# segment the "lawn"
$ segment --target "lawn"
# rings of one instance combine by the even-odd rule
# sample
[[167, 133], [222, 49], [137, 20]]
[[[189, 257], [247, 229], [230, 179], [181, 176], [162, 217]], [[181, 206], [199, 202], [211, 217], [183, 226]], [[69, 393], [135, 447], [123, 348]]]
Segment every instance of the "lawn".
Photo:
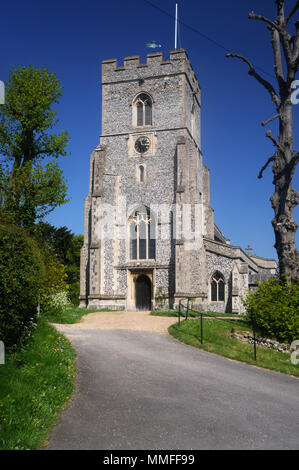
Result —
[[53, 425], [57, 419], [58, 413], [70, 398], [74, 389], [75, 371], [75, 353], [70, 341], [61, 334], [47, 322], [72, 324], [80, 322], [83, 316], [89, 313], [99, 311], [99, 309], [87, 309], [70, 306], [60, 312], [54, 309], [50, 312], [42, 313], [38, 320], [37, 326], [29, 342], [21, 349], [17, 351], [6, 351], [5, 364], [0, 366], [0, 450], [29, 449], [37, 449], [42, 445]]
[[108, 309], [91, 309], [81, 308], [72, 306], [68, 306], [62, 311], [54, 310], [46, 312], [42, 314], [43, 318], [47, 319], [49, 322], [61, 324], [71, 324], [80, 322], [83, 316], [90, 313], [96, 312], [100, 312], [111, 311]]
[[290, 354], [280, 352], [270, 349], [268, 349], [257, 346], [257, 361], [254, 360], [254, 350], [253, 345], [243, 343], [236, 339], [231, 337], [230, 333], [233, 327], [237, 331], [252, 331], [250, 325], [243, 320], [224, 320], [210, 319], [203, 317], [203, 344], [201, 344], [201, 328], [199, 319], [183, 320], [180, 325], [177, 323], [169, 327], [169, 333], [179, 340], [189, 345], [239, 361], [269, 369], [299, 377], [299, 365], [292, 364], [290, 358]]
[[13, 450], [37, 449], [42, 445], [52, 427], [57, 419], [58, 413], [70, 398], [74, 389], [75, 369], [75, 353], [70, 342], [46, 321], [42, 318], [39, 318], [36, 329], [27, 345], [17, 352], [6, 352], [5, 364], [0, 365], [0, 449]]

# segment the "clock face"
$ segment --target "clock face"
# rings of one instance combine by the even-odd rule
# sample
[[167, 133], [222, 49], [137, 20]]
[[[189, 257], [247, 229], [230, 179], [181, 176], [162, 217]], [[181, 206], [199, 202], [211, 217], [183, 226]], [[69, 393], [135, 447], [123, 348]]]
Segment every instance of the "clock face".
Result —
[[139, 153], [144, 153], [148, 151], [150, 147], [150, 140], [149, 138], [145, 136], [140, 136], [135, 142], [135, 150]]

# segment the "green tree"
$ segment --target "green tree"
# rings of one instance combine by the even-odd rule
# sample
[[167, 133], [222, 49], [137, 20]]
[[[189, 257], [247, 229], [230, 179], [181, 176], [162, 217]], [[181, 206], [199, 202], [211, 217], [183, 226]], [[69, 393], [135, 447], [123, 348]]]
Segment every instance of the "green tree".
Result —
[[80, 252], [83, 245], [84, 237], [80, 234], [78, 235], [72, 235], [72, 242], [67, 253], [67, 259], [66, 270], [68, 278], [69, 288], [69, 293], [70, 299], [74, 305], [78, 305], [79, 301], [80, 287]]
[[17, 224], [27, 227], [32, 226], [37, 220], [42, 218], [56, 207], [67, 202], [66, 195], [67, 189], [62, 172], [56, 160], [58, 157], [67, 155], [66, 148], [68, 141], [68, 135], [66, 131], [50, 134], [49, 131], [59, 122], [55, 118], [57, 110], [52, 109], [52, 105], [57, 103], [62, 94], [62, 88], [54, 73], [49, 73], [47, 69], [37, 69], [30, 65], [13, 67], [6, 85], [5, 104], [0, 106], [0, 166], [0, 204], [8, 212], [14, 215], [14, 219]]
[[45, 244], [50, 250], [58, 256], [63, 264], [67, 264], [68, 259], [67, 254], [72, 244], [72, 240], [74, 236], [70, 230], [65, 226], [57, 228], [47, 222], [40, 222], [35, 226], [34, 231], [35, 235], [41, 244]]
[[69, 288], [69, 296], [72, 303], [77, 304], [79, 296], [80, 266], [80, 251], [83, 244], [83, 235], [75, 235], [65, 226], [57, 228], [46, 222], [41, 222], [35, 225], [35, 235], [40, 245], [45, 244], [52, 254], [52, 255], [57, 256], [59, 260], [65, 267], [66, 277]]

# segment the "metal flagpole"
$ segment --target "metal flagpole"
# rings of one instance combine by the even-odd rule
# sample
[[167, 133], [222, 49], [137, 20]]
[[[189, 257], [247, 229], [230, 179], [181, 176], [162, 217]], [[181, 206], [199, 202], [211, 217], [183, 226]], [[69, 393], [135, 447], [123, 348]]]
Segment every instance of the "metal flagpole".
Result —
[[175, 49], [177, 49], [177, 33], [178, 17], [178, 5], [176, 2], [176, 6], [175, 21]]

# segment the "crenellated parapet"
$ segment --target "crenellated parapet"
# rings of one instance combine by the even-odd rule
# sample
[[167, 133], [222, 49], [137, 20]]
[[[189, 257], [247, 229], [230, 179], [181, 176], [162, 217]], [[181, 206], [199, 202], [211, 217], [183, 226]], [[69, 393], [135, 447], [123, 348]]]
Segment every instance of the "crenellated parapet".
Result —
[[186, 74], [191, 85], [194, 90], [200, 91], [200, 87], [198, 81], [190, 63], [187, 53], [183, 48], [170, 51], [168, 60], [163, 60], [163, 53], [152, 53], [147, 55], [145, 64], [140, 63], [140, 56], [124, 57], [123, 65], [119, 65], [117, 59], [106, 60], [102, 61], [102, 85], [131, 80], [144, 80], [149, 77], [161, 77], [165, 75]]

